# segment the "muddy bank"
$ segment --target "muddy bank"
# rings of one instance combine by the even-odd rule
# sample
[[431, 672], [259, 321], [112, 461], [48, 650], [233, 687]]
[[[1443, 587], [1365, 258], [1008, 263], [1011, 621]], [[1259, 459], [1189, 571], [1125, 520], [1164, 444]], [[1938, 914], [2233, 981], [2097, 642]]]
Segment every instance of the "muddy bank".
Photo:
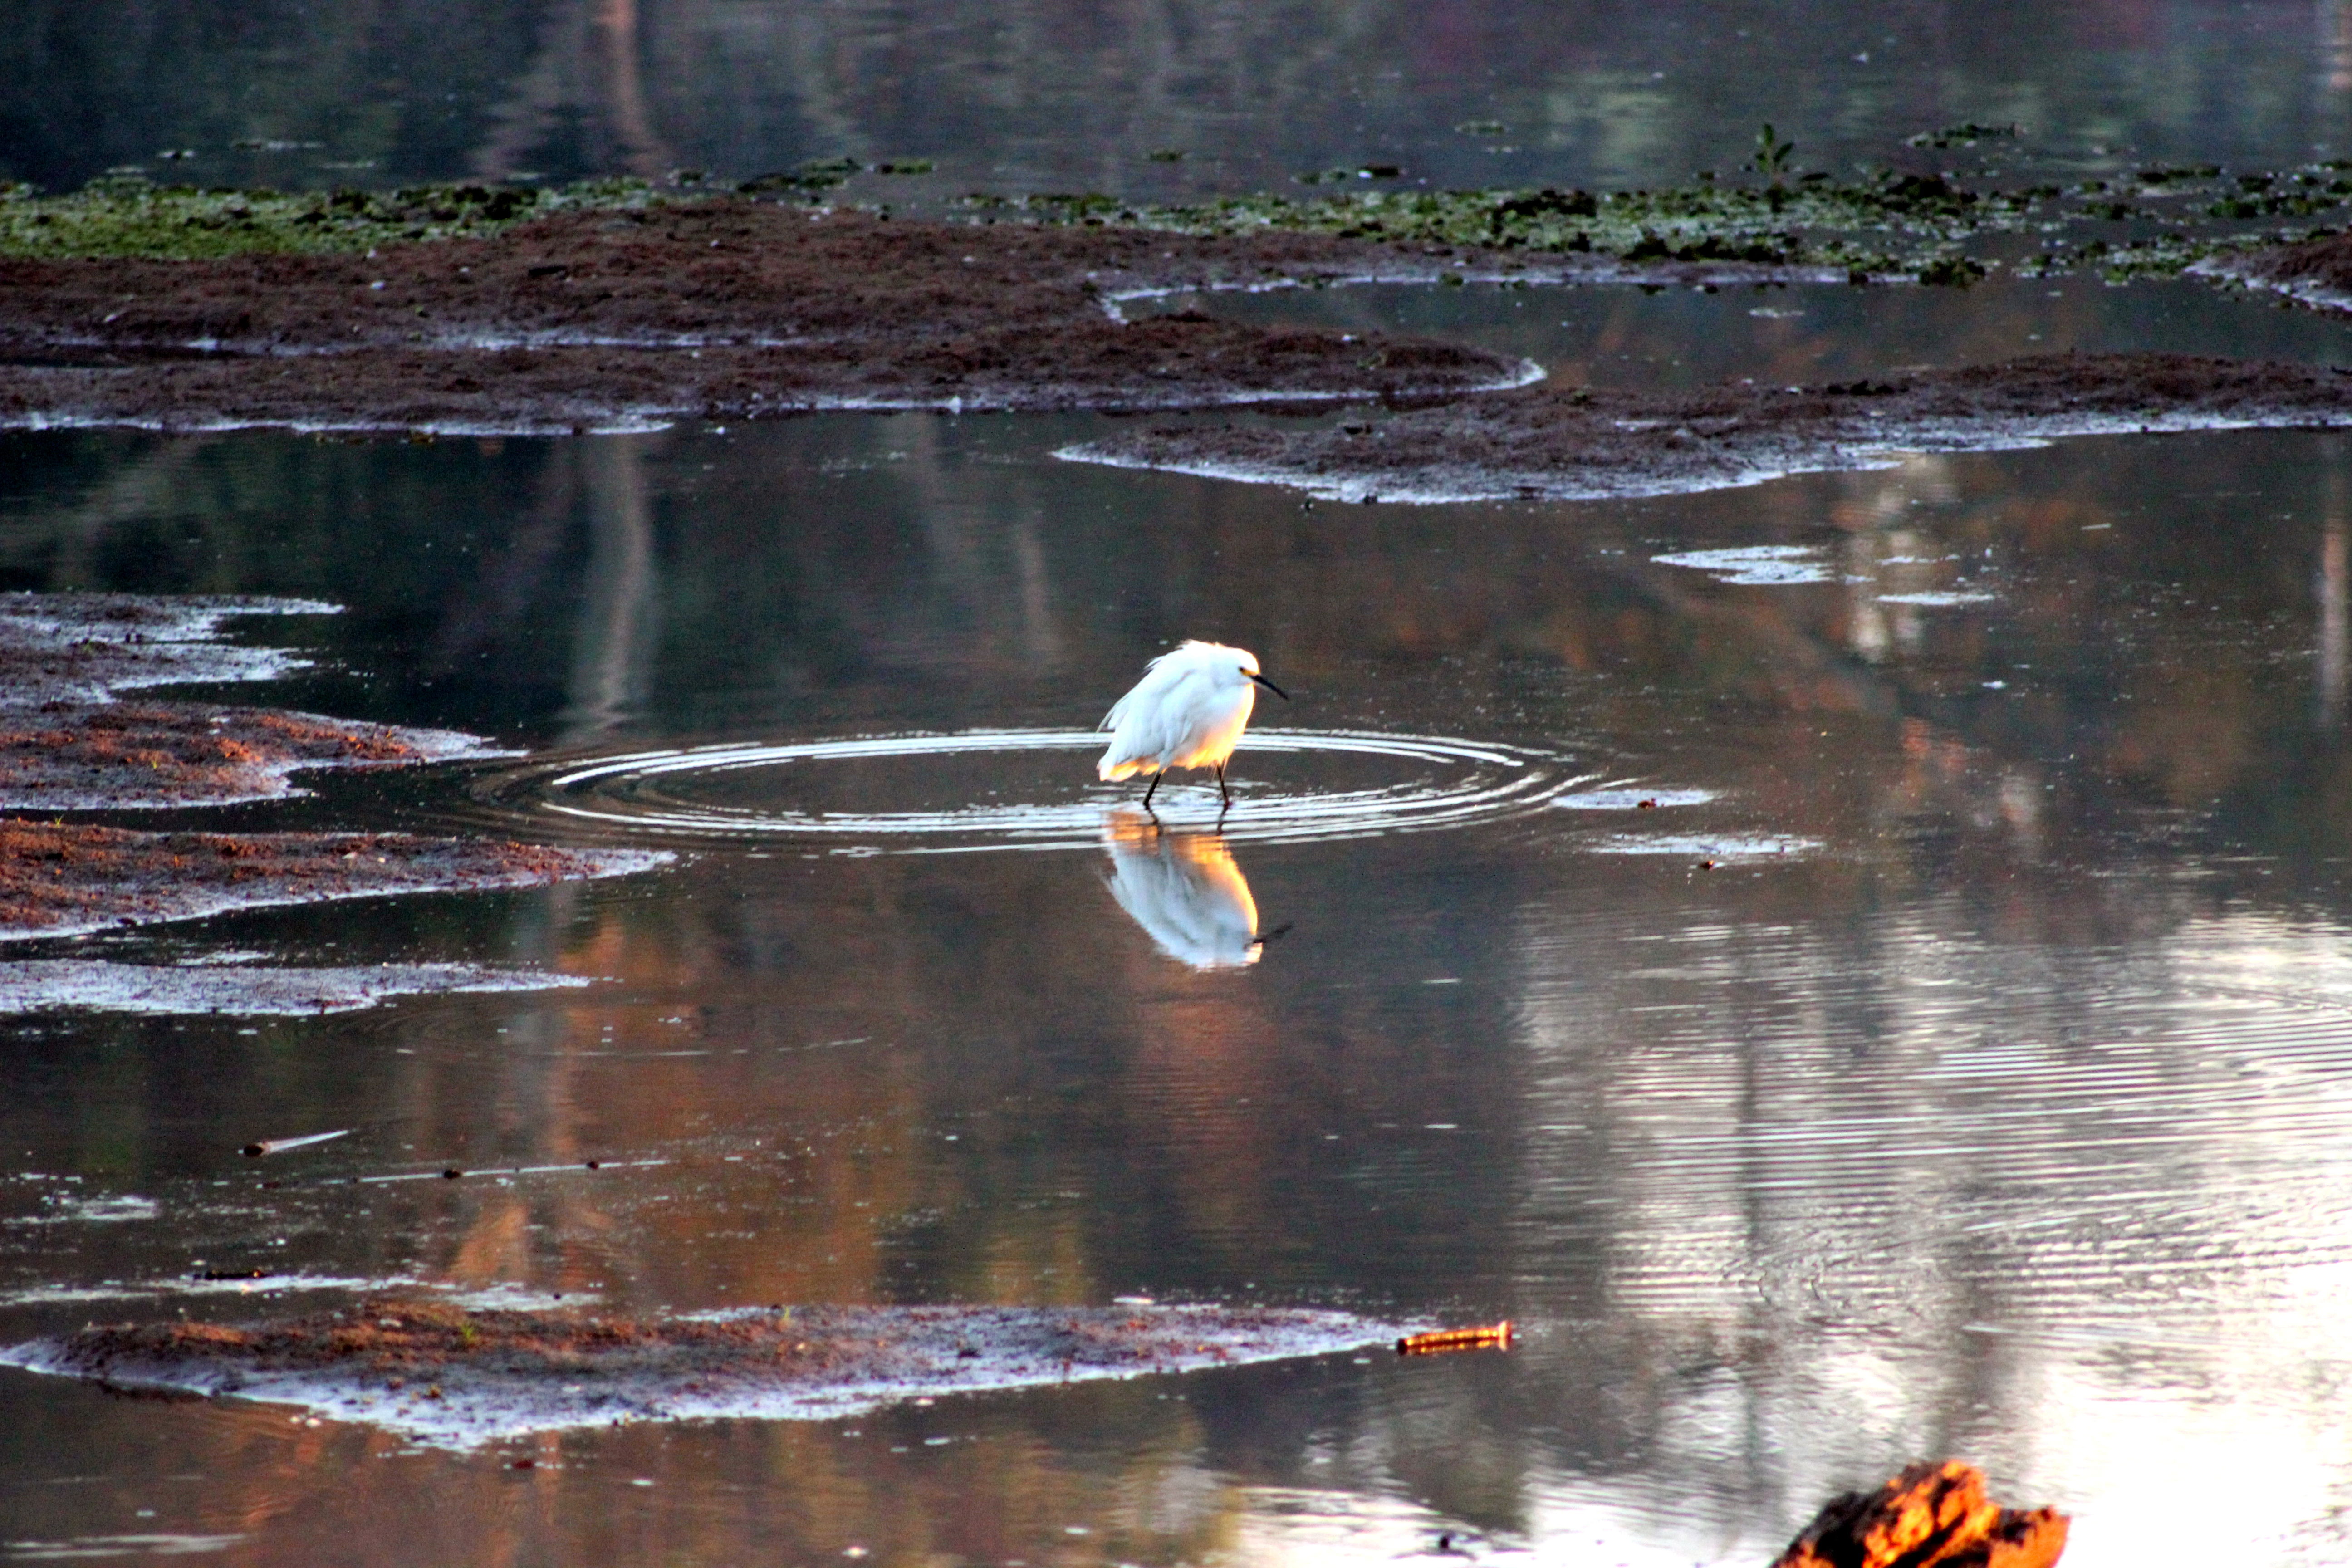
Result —
[[1250, 287], [1368, 276], [1431, 278], [1450, 258], [1312, 234], [1202, 237], [1031, 224], [947, 225], [727, 198], [635, 210], [567, 213], [485, 237], [385, 247], [377, 255], [269, 255], [169, 261], [107, 258], [0, 259], [0, 425], [129, 424], [181, 430], [252, 425], [519, 432], [624, 427], [689, 416], [730, 417], [829, 407], [1168, 408], [1320, 396], [1458, 393], [1524, 382], [1528, 366], [1483, 351], [1421, 339], [1240, 325], [1193, 313], [1120, 321], [1118, 299], [1169, 289]]
[[1229, 422], [1156, 426], [1063, 450], [1064, 458], [1296, 486], [1332, 500], [1425, 502], [1517, 498], [1584, 500], [1677, 493], [1756, 483], [1789, 474], [1885, 466], [1892, 452], [1992, 450], [2084, 435], [2262, 426], [2327, 426], [2352, 423], [2352, 375], [2291, 365], [2174, 355], [2044, 356], [1979, 367], [1805, 388], [1732, 384], [1680, 395], [1543, 388], [1302, 428]]
[[291, 599], [74, 594], [0, 595], [0, 808], [61, 810], [215, 805], [279, 797], [297, 793], [289, 775], [304, 769], [407, 766], [452, 759], [507, 755], [475, 736], [213, 703], [116, 702], [117, 692], [173, 682], [236, 682], [275, 679], [309, 663], [287, 649], [232, 645], [220, 640], [223, 622], [236, 616], [334, 614], [336, 606]]
[[0, 940], [67, 935], [110, 927], [191, 918], [240, 909], [403, 893], [511, 889], [632, 873], [672, 859], [665, 853], [616, 850], [573, 850], [502, 841], [425, 838], [395, 834], [276, 834], [163, 833], [0, 819]]
[[556, 1311], [485, 1310], [404, 1297], [368, 1300], [349, 1310], [244, 1328], [181, 1322], [99, 1329], [0, 1351], [0, 1363], [133, 1390], [174, 1391], [291, 1403], [330, 1416], [395, 1428], [424, 1441], [461, 1447], [528, 1433], [646, 1419], [820, 1418], [953, 1393], [1185, 1371], [1347, 1350], [1395, 1340], [1400, 1326], [1330, 1311], [1181, 1306], [1043, 1309], [994, 1307], [829, 1307], [768, 1310], [646, 1321]]
[[584, 978], [540, 971], [465, 963], [405, 963], [320, 967], [261, 966], [243, 963], [131, 964], [107, 961], [39, 960], [0, 963], [0, 1014], [70, 1010], [142, 1015], [196, 1014], [300, 1016], [360, 1010], [408, 995], [526, 991], [584, 986], [592, 983]]
[[[117, 692], [173, 682], [233, 682], [275, 679], [308, 663], [289, 650], [222, 642], [222, 623], [236, 616], [332, 614], [337, 607], [310, 601], [250, 597], [13, 594], [0, 596], [0, 806], [38, 810], [208, 805], [289, 795], [289, 773], [318, 767], [387, 767], [502, 754], [474, 736], [212, 703], [112, 700]], [[513, 888], [636, 871], [669, 859], [665, 854], [557, 849], [510, 842], [427, 839], [399, 835], [154, 833], [0, 819], [0, 940], [79, 932], [265, 905], [396, 893]], [[367, 987], [318, 983], [288, 990], [317, 1007], [367, 1005]], [[194, 994], [187, 981], [148, 984], [150, 999]], [[17, 993], [0, 982], [0, 1007], [87, 1004], [5, 999]]]
[[44, 810], [114, 809], [227, 804], [297, 795], [288, 776], [299, 769], [407, 767], [450, 759], [507, 755], [472, 736], [448, 731], [406, 729], [281, 710], [159, 704], [90, 706], [53, 702], [27, 711], [0, 707], [0, 807]]
[[173, 683], [226, 683], [269, 680], [307, 667], [310, 661], [285, 648], [240, 646], [221, 641], [224, 621], [242, 616], [334, 615], [341, 606], [321, 602], [270, 596], [0, 593], [0, 701], [16, 708], [54, 702], [100, 703], [125, 690]]
[[2195, 274], [2278, 293], [2304, 305], [2330, 311], [2352, 311], [2352, 235], [2337, 235], [2297, 244], [2274, 246], [2258, 249], [2226, 252], [2200, 261], [2188, 270]]

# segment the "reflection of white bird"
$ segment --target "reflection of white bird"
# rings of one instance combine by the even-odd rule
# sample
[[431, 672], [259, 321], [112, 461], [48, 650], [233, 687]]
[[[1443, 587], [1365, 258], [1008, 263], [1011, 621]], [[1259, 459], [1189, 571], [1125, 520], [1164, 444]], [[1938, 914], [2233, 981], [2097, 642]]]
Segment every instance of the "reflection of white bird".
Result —
[[1231, 803], [1224, 778], [1226, 763], [1253, 713], [1256, 686], [1263, 686], [1287, 700], [1286, 694], [1260, 674], [1257, 658], [1246, 650], [1212, 643], [1189, 641], [1150, 661], [1141, 680], [1115, 704], [1099, 727], [1112, 731], [1111, 742], [1098, 763], [1098, 777], [1108, 782], [1148, 772], [1154, 775], [1142, 803], [1148, 809], [1162, 773], [1171, 767], [1214, 769], [1223, 801]]
[[1202, 970], [1257, 963], [1264, 946], [1256, 929], [1257, 912], [1248, 884], [1223, 842], [1213, 834], [1171, 834], [1130, 809], [1121, 809], [1108, 820], [1106, 840], [1113, 862], [1108, 885], [1115, 899], [1166, 955]]

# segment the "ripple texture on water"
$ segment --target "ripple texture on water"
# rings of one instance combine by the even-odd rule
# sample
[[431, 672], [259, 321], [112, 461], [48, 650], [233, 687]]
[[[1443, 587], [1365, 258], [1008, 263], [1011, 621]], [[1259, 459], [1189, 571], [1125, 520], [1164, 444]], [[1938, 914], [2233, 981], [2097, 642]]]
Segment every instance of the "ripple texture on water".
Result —
[[[507, 823], [626, 840], [804, 841], [851, 853], [1099, 848], [1108, 811], [1138, 803], [1137, 788], [1083, 784], [1091, 767], [1070, 766], [1071, 789], [1059, 798], [965, 800], [893, 810], [821, 809], [794, 802], [800, 782], [819, 765], [865, 762], [934, 763], [977, 754], [1095, 751], [1107, 740], [1095, 731], [981, 731], [945, 734], [865, 737], [782, 743], [737, 742], [547, 761], [495, 774], [474, 788], [475, 800]], [[1223, 812], [1210, 774], [1172, 774], [1160, 788], [1154, 812], [1171, 829], [1218, 826], [1231, 841], [1305, 841], [1457, 828], [1508, 819], [1541, 808], [1562, 789], [1585, 781], [1562, 759], [1534, 749], [1452, 738], [1370, 732], [1256, 730], [1244, 736], [1234, 767], [1234, 805]], [[1303, 755], [1345, 762], [1349, 781], [1328, 788], [1253, 775], [1253, 761]], [[763, 770], [778, 774], [772, 793], [756, 775]]]

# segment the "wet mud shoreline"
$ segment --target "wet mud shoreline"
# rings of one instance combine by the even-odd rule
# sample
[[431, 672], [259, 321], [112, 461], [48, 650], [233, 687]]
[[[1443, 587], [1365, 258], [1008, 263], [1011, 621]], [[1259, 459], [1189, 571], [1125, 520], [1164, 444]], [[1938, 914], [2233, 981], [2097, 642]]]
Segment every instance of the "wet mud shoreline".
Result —
[[975, 227], [732, 200], [562, 215], [481, 237], [394, 246], [371, 255], [263, 255], [196, 260], [0, 259], [0, 425], [129, 425], [187, 430], [244, 426], [551, 433], [831, 408], [1063, 409], [1202, 407], [1229, 403], [1454, 394], [1523, 384], [1532, 373], [1520, 362], [1474, 348], [1401, 336], [1246, 326], [1192, 312], [1122, 321], [1119, 299], [1174, 290], [1278, 286], [1357, 278], [1429, 279], [1444, 258], [1308, 234], [1207, 237], [1013, 224]]
[[2201, 276], [2282, 295], [2294, 303], [2332, 313], [2352, 312], [2352, 235], [2338, 235], [2295, 244], [2229, 253], [2204, 260], [2189, 270]]
[[277, 798], [299, 793], [289, 775], [310, 769], [391, 767], [508, 754], [470, 735], [213, 702], [119, 700], [120, 694], [166, 684], [247, 682], [274, 679], [309, 664], [290, 650], [224, 642], [221, 624], [231, 617], [327, 615], [337, 607], [306, 600], [248, 596], [0, 594], [0, 808], [39, 810], [136, 809], [217, 805]]
[[0, 1351], [0, 1363], [79, 1378], [123, 1392], [237, 1396], [297, 1404], [328, 1416], [398, 1428], [415, 1439], [461, 1448], [522, 1434], [640, 1420], [753, 1416], [816, 1419], [952, 1393], [1179, 1372], [1350, 1350], [1395, 1340], [1401, 1326], [1328, 1310], [1205, 1306], [773, 1308], [640, 1321], [584, 1311], [488, 1310], [394, 1296], [299, 1319], [237, 1326], [183, 1322], [100, 1327]]
[[[2340, 422], [2347, 398], [2326, 375], [2276, 366], [2147, 355], [2024, 360], [1888, 382], [1791, 389], [1729, 385], [1668, 398], [1536, 386], [1539, 368], [1476, 348], [1426, 339], [1227, 321], [1200, 309], [1128, 319], [1133, 302], [1154, 296], [1375, 281], [1497, 280], [1705, 287], [1811, 277], [1804, 268], [1765, 260], [1552, 255], [1282, 229], [1188, 234], [1099, 223], [897, 221], [874, 212], [724, 197], [562, 212], [480, 236], [389, 245], [370, 253], [257, 254], [172, 260], [100, 257], [0, 258], [0, 425], [520, 433], [646, 428], [682, 418], [763, 417], [823, 409], [1195, 411], [1223, 407], [1376, 403], [1410, 411], [1338, 429], [1196, 428], [1128, 436], [1066, 454], [1093, 460], [1290, 483], [1344, 499], [1591, 498], [1712, 488], [1812, 469], [1865, 465], [1885, 449], [1979, 449], [2090, 433]], [[2318, 299], [2352, 274], [2350, 240], [2239, 252], [2209, 272]]]
[[656, 852], [566, 849], [500, 840], [467, 840], [370, 833], [232, 834], [192, 832], [152, 833], [113, 827], [0, 819], [0, 941], [76, 934], [107, 928], [181, 920], [240, 909], [405, 893], [515, 889], [635, 872], [666, 863], [671, 857]]
[[2286, 364], [2162, 354], [2051, 355], [1977, 367], [1814, 387], [1720, 386], [1684, 395], [1544, 388], [1415, 408], [1378, 419], [1288, 428], [1226, 422], [1157, 426], [1063, 450], [1068, 459], [1293, 486], [1335, 500], [1429, 502], [1506, 499], [1587, 500], [1687, 492], [1756, 483], [1786, 475], [1885, 466], [1894, 452], [2000, 449], [2087, 435], [2352, 424], [2352, 374]]
[[[308, 663], [289, 650], [222, 641], [222, 623], [234, 617], [332, 614], [336, 606], [299, 600], [237, 596], [21, 594], [0, 595], [0, 810], [57, 812], [219, 805], [298, 794], [289, 775], [310, 768], [393, 767], [509, 754], [473, 736], [214, 702], [115, 700], [117, 693], [174, 683], [269, 680]], [[621, 850], [576, 851], [507, 841], [419, 837], [398, 834], [144, 832], [120, 826], [0, 816], [0, 941], [76, 934], [248, 908], [402, 893], [507, 889], [624, 874], [667, 862], [666, 854]]]

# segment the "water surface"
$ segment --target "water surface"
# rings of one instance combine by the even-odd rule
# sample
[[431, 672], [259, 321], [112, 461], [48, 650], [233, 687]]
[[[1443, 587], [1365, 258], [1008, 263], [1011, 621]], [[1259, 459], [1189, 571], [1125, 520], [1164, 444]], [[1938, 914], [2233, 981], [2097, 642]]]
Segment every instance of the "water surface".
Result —
[[[345, 444], [274, 437], [13, 437], [0, 546], [10, 584], [313, 593], [352, 606], [297, 631], [321, 663], [283, 698], [369, 718], [467, 724], [562, 758], [659, 757], [660, 832], [634, 818], [650, 784], [572, 784], [614, 813], [568, 818], [545, 768], [320, 780], [315, 797], [207, 820], [481, 827], [687, 848], [675, 872], [591, 888], [257, 913], [35, 949], [165, 963], [231, 949], [302, 962], [532, 962], [602, 982], [583, 992], [411, 999], [339, 1019], [20, 1017], [0, 1099], [0, 1328], [10, 1337], [130, 1314], [236, 1315], [300, 1296], [186, 1277], [247, 1268], [677, 1310], [787, 1300], [1095, 1302], [1123, 1292], [1515, 1318], [1527, 1338], [1510, 1355], [1310, 1366], [960, 1401], [852, 1423], [626, 1430], [548, 1442], [529, 1473], [249, 1407], [154, 1405], [7, 1375], [10, 1540], [274, 1562], [445, 1562], [500, 1540], [520, 1561], [875, 1557], [1087, 1562], [1385, 1558], [1454, 1531], [1481, 1553], [1578, 1545], [1608, 1562], [1764, 1561], [1827, 1493], [1947, 1451], [1986, 1463], [2004, 1493], [2074, 1510], [2081, 1562], [2210, 1540], [2280, 1563], [2339, 1556], [2342, 1183], [2352, 1038], [2345, 941], [2347, 462], [2341, 437], [2292, 433], [2103, 440], [1624, 505], [1307, 508], [1289, 493], [1054, 462], [1095, 420], [832, 416], [596, 440]], [[1245, 746], [1224, 837], [1203, 785], [1177, 786], [1161, 828], [1091, 778], [1083, 731], [1152, 652], [1183, 634], [1248, 645], [1294, 695], [1280, 729], [1417, 738], [1384, 750]], [[1534, 795], [1450, 822], [1401, 824], [1380, 812], [1533, 768]], [[1708, 552], [1769, 547], [1793, 572], [1749, 584]], [[244, 1142], [350, 1126], [353, 1136], [251, 1163]], [[1045, 732], [1045, 742], [809, 743], [979, 731]]]

